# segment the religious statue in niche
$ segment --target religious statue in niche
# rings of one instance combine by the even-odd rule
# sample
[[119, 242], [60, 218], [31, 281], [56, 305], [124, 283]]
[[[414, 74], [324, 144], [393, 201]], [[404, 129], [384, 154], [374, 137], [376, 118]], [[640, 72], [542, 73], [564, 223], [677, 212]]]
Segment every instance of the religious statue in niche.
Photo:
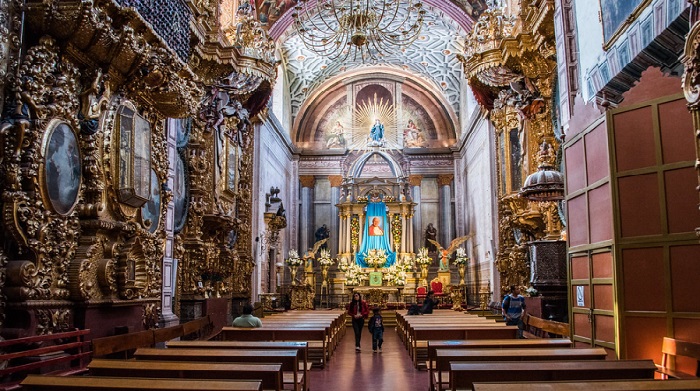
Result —
[[433, 252], [437, 251], [437, 248], [432, 242], [436, 240], [437, 236], [437, 230], [432, 223], [429, 223], [425, 231], [425, 241], [424, 245], [427, 249], [428, 247], [429, 252]]
[[[315, 238], [316, 242], [323, 241], [321, 240], [325, 239], [329, 238], [330, 232], [326, 224], [323, 224], [322, 226], [318, 228], [315, 232]], [[320, 248], [325, 249], [327, 249], [327, 244], [324, 242]]]
[[375, 122], [370, 131], [370, 139], [369, 146], [382, 146], [384, 139], [384, 126], [378, 118], [375, 121]]
[[346, 143], [344, 133], [344, 127], [340, 121], [336, 121], [335, 125], [330, 131], [327, 136], [326, 141], [326, 148], [345, 148]]
[[407, 147], [418, 147], [418, 148], [427, 146], [427, 141], [424, 133], [422, 129], [418, 128], [413, 120], [409, 118], [407, 126], [404, 131], [404, 146]]

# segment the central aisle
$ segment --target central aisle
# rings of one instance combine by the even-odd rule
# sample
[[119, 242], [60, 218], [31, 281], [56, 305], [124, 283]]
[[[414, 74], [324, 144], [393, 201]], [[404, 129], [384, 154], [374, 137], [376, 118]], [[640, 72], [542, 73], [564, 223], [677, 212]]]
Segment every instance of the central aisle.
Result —
[[383, 353], [372, 353], [372, 339], [365, 323], [361, 344], [363, 351], [356, 353], [354, 347], [354, 333], [350, 326], [328, 364], [324, 369], [314, 369], [309, 373], [311, 390], [345, 391], [349, 390], [385, 390], [389, 391], [412, 390], [426, 391], [429, 387], [429, 372], [414, 369], [407, 351], [403, 346], [394, 328], [387, 327], [384, 334]]

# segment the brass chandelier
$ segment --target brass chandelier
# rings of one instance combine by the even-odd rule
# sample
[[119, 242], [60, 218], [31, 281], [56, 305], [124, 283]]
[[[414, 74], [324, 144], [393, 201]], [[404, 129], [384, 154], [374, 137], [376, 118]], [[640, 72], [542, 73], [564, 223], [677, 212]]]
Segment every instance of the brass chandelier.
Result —
[[305, 46], [316, 53], [332, 60], [376, 60], [393, 47], [397, 49], [409, 45], [417, 39], [422, 28], [425, 12], [420, 1], [400, 0], [300, 0], [295, 7], [292, 15], [295, 29]]

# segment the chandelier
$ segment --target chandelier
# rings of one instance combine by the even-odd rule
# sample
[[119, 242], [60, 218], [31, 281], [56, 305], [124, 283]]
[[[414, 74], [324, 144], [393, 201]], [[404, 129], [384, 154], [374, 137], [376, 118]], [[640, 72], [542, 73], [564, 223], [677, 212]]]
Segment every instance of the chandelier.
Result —
[[406, 46], [416, 40], [422, 28], [425, 11], [420, 1], [392, 0], [300, 0], [293, 10], [294, 27], [305, 46], [316, 53], [332, 60], [346, 60], [350, 58], [354, 60], [376, 60], [392, 47], [398, 48]]

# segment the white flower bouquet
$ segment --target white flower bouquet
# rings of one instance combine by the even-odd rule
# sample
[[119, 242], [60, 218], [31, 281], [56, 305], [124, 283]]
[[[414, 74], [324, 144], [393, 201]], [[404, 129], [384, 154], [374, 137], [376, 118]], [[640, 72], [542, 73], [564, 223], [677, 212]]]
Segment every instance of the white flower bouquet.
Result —
[[299, 266], [303, 264], [303, 261], [299, 256], [296, 250], [290, 250], [288, 253], [288, 257], [285, 261], [287, 265], [291, 267], [295, 267]]
[[348, 271], [349, 265], [348, 261], [346, 257], [342, 257], [338, 264], [338, 270], [339, 270], [344, 273]]
[[416, 263], [422, 266], [423, 265], [428, 265], [432, 264], [433, 260], [432, 258], [428, 256], [428, 249], [425, 247], [423, 247], [419, 249], [416, 259]]
[[368, 277], [364, 273], [359, 265], [354, 264], [349, 266], [346, 272], [346, 285], [361, 285], [362, 281], [363, 281]]
[[331, 257], [330, 251], [326, 249], [322, 249], [320, 252], [320, 257], [318, 260], [319, 265], [324, 266], [329, 266], [334, 264], [334, 260]]
[[467, 258], [465, 249], [460, 247], [456, 251], [456, 257], [454, 263], [457, 265], [463, 265], [467, 263], [468, 261], [468, 256]]
[[374, 249], [368, 251], [367, 255], [365, 255], [365, 261], [370, 267], [379, 268], [383, 267], [387, 261], [387, 256], [384, 249]]

